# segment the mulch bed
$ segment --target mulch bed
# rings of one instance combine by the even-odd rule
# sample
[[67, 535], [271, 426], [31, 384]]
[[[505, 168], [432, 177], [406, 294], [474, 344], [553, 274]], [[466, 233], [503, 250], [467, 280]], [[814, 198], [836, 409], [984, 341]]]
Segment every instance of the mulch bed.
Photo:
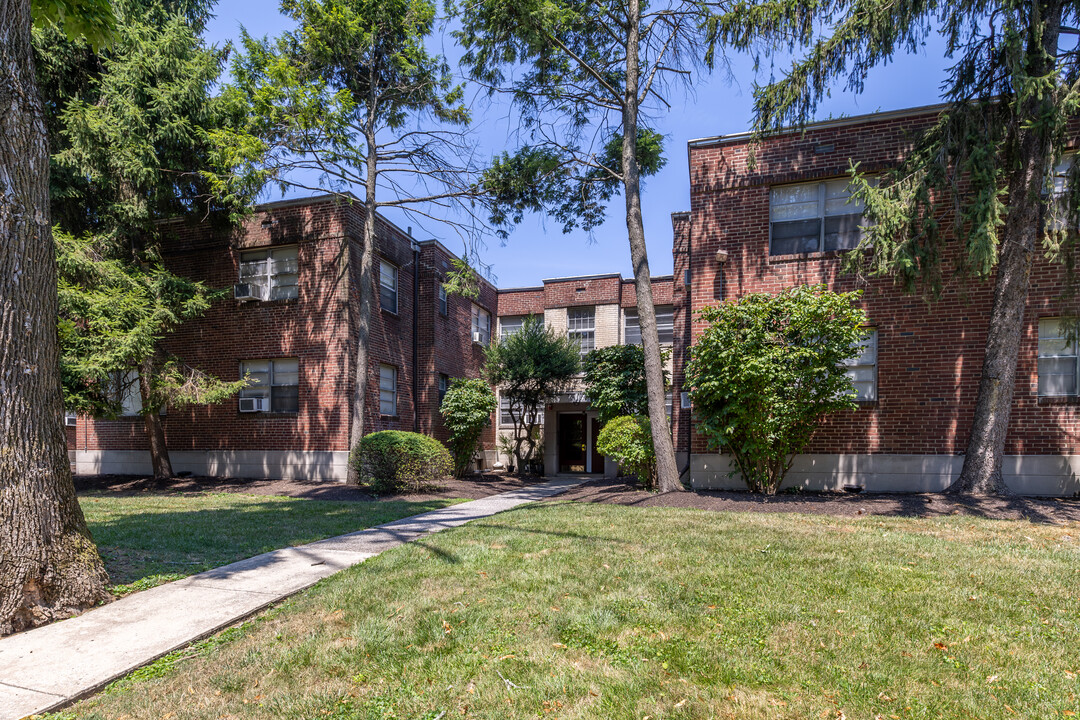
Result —
[[123, 475], [76, 475], [74, 481], [77, 492], [113, 493], [123, 495], [176, 493], [229, 492], [248, 494], [284, 496], [331, 501], [355, 501], [360, 502], [404, 500], [419, 501], [435, 498], [456, 498], [477, 499], [547, 481], [542, 477], [517, 477], [489, 474], [462, 479], [447, 480], [423, 493], [374, 497], [361, 488], [330, 481], [278, 480], [260, 480], [190, 476], [158, 481], [151, 477]]
[[[620, 478], [594, 480], [548, 500], [619, 504], [646, 507], [680, 507], [719, 511], [810, 513], [849, 517], [867, 515], [922, 517], [965, 515], [997, 519], [1025, 519], [1035, 522], [1058, 524], [1080, 523], [1080, 499], [1041, 498], [1016, 496], [1000, 498], [959, 498], [933, 493], [907, 494], [783, 493], [771, 498], [735, 491], [701, 491], [660, 494], [645, 490], [631, 482]], [[77, 492], [100, 492], [121, 494], [226, 492], [284, 496], [332, 501], [355, 501], [360, 502], [446, 498], [477, 499], [543, 482], [549, 478], [531, 476], [522, 478], [497, 474], [448, 480], [424, 493], [375, 497], [359, 488], [334, 482], [293, 480], [257, 480], [230, 478], [186, 477], [157, 482], [151, 477], [107, 475], [75, 476]]]
[[796, 493], [765, 497], [745, 492], [715, 491], [678, 492], [662, 494], [647, 491], [622, 479], [598, 479], [555, 497], [551, 501], [595, 502], [648, 507], [683, 507], [714, 511], [813, 513], [847, 517], [866, 515], [929, 517], [964, 515], [998, 519], [1026, 519], [1034, 522], [1058, 524], [1080, 523], [1080, 499], [1021, 497], [959, 498], [936, 493], [896, 494]]

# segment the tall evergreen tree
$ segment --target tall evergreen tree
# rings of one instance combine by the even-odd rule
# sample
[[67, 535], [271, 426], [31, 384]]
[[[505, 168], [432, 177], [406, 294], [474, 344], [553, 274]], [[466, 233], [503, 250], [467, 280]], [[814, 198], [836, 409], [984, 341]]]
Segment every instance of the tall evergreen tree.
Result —
[[[249, 107], [250, 125], [228, 138], [237, 162], [248, 161], [249, 176], [296, 187], [329, 190], [348, 200], [350, 188], [362, 187], [365, 219], [356, 275], [360, 293], [350, 425], [350, 447], [355, 447], [363, 434], [369, 359], [368, 349], [373, 297], [373, 255], [376, 242], [376, 214], [382, 207], [403, 207], [422, 215], [454, 205], [467, 210], [469, 206], [459, 201], [476, 195], [475, 173], [468, 158], [472, 150], [462, 129], [470, 119], [461, 87], [454, 84], [445, 60], [425, 47], [434, 29], [436, 6], [431, 0], [283, 0], [281, 8], [298, 26], [273, 41], [244, 38], [245, 53], [234, 66], [235, 83], [229, 94]], [[350, 482], [358, 482], [354, 467], [350, 468]]]
[[[225, 184], [212, 134], [239, 118], [233, 107], [211, 93], [224, 65], [226, 52], [206, 45], [201, 36], [208, 14], [208, 4], [200, 2], [147, 3], [133, 0], [117, 4], [118, 22], [112, 46], [100, 54], [47, 30], [38, 34], [38, 54], [45, 59], [42, 77], [49, 105], [56, 114], [49, 123], [54, 146], [52, 202], [60, 231], [74, 235], [61, 244], [64, 277], [62, 316], [74, 331], [61, 334], [66, 343], [61, 356], [69, 404], [88, 411], [87, 398], [103, 394], [87, 390], [109, 387], [108, 377], [135, 377], [155, 478], [173, 476], [159, 408], [224, 399], [237, 385], [217, 381], [163, 352], [160, 341], [182, 321], [201, 313], [209, 304], [207, 289], [163, 272], [159, 259], [176, 225], [163, 225], [161, 221], [185, 216], [194, 221], [224, 224], [241, 211], [251, 195], [247, 188]], [[89, 258], [123, 262], [122, 268], [105, 263], [99, 272], [85, 272]], [[100, 294], [117, 293], [112, 302], [93, 302]], [[95, 407], [106, 414], [117, 398]], [[88, 310], [113, 316], [83, 316]]]
[[[63, 408], [58, 370], [56, 267], [49, 220], [47, 135], [36, 79], [31, 38], [31, 0], [0, 0], [0, 163], [0, 431], [0, 635], [31, 627], [91, 606], [107, 598], [105, 570], [87, 528], [73, 487], [62, 423]], [[106, 41], [114, 24], [108, 3], [100, 0], [64, 0], [34, 6], [42, 22], [61, 22], [70, 35], [86, 34], [94, 44]]]
[[806, 122], [837, 81], [860, 93], [871, 69], [888, 62], [901, 52], [916, 50], [933, 33], [943, 37], [951, 64], [943, 88], [944, 110], [900, 164], [877, 186], [853, 173], [870, 221], [863, 243], [848, 255], [848, 267], [895, 278], [907, 289], [923, 286], [933, 296], [949, 272], [995, 282], [977, 399], [961, 474], [950, 490], [980, 495], [1005, 491], [1001, 468], [1016, 379], [1016, 369], [1034, 258], [1041, 252], [1072, 266], [1076, 226], [1076, 199], [1070, 200], [1072, 222], [1055, 223], [1050, 207], [1053, 170], [1066, 147], [1067, 127], [1080, 102], [1080, 55], [1073, 45], [1080, 16], [1080, 5], [1062, 0], [1009, 0], [946, 2], [939, 0], [781, 0], [741, 3], [715, 22], [716, 35], [739, 47], [766, 51], [807, 49], [779, 80], [756, 90], [756, 130], [759, 134]]
[[661, 137], [646, 126], [647, 115], [668, 109], [669, 79], [692, 77], [693, 72], [712, 63], [713, 54], [705, 31], [713, 3], [690, 0], [672, 0], [655, 4], [634, 0], [517, 0], [465, 0], [459, 11], [462, 27], [457, 36], [466, 49], [463, 62], [473, 77], [496, 91], [509, 92], [520, 112], [523, 124], [531, 133], [528, 143], [516, 153], [498, 158], [484, 181], [497, 202], [495, 221], [520, 216], [525, 210], [548, 210], [570, 229], [579, 223], [587, 229], [602, 223], [607, 200], [622, 192], [645, 359], [649, 411], [657, 464], [658, 486], [661, 491], [682, 490], [666, 413], [663, 361], [657, 330], [641, 205], [641, 179], [662, 167]]

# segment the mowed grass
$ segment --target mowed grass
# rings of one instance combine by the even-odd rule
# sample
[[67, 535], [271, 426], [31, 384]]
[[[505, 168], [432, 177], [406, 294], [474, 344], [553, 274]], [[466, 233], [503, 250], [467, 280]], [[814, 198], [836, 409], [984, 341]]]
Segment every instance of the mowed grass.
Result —
[[150, 494], [130, 496], [81, 494], [80, 503], [109, 574], [114, 595], [123, 595], [269, 551], [350, 532], [450, 505], [457, 501], [440, 499], [418, 502], [330, 502], [274, 496], [260, 496], [229, 493], [204, 493], [196, 494]]
[[528, 506], [396, 548], [336, 576], [223, 636], [167, 658], [59, 716], [83, 718], [257, 718], [357, 720], [489, 718], [602, 719], [721, 718], [1049, 718], [1080, 714], [1080, 545], [1077, 528], [957, 517], [930, 519], [745, 514], [562, 503]]

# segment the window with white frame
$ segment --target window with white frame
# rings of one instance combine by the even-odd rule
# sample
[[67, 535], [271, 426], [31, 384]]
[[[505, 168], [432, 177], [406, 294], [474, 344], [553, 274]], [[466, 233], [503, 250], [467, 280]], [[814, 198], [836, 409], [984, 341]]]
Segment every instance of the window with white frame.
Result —
[[444, 316], [448, 315], [448, 295], [445, 286], [440, 282], [438, 285], [438, 309], [440, 314]]
[[582, 357], [595, 348], [595, 308], [591, 307], [582, 308], [568, 308], [567, 317], [568, 338], [578, 343]]
[[439, 374], [438, 379], [438, 393], [439, 405], [441, 405], [448, 391], [450, 384], [450, 379], [448, 375], [444, 374]]
[[491, 338], [491, 314], [486, 310], [474, 304], [472, 310], [472, 337], [474, 342], [484, 345], [489, 345]]
[[390, 416], [397, 416], [397, 382], [398, 372], [396, 367], [388, 365], [379, 365], [379, 382], [380, 414]]
[[134, 417], [140, 415], [142, 410], [141, 392], [139, 385], [139, 375], [137, 370], [132, 369], [127, 371], [115, 371], [110, 373], [108, 381], [108, 395], [114, 405], [118, 410], [118, 417]]
[[1043, 397], [1074, 396], [1078, 395], [1078, 370], [1077, 329], [1076, 324], [1061, 318], [1044, 318], [1039, 320], [1038, 341], [1038, 395]]
[[265, 300], [294, 299], [298, 297], [298, 248], [294, 246], [247, 251], [240, 253], [240, 282], [251, 286], [252, 296]]
[[[654, 306], [660, 345], [673, 345], [673, 332], [674, 328], [673, 317], [673, 306], [669, 305]], [[637, 308], [629, 308], [624, 311], [624, 344], [637, 345], [642, 344], [639, 316]]]
[[394, 313], [398, 313], [398, 292], [399, 270], [396, 266], [384, 260], [380, 259], [379, 273], [380, 295], [380, 304], [382, 309]]
[[851, 381], [856, 393], [855, 401], [868, 402], [877, 400], [877, 344], [878, 334], [876, 330], [869, 330], [867, 336], [860, 345], [858, 357], [849, 359], [845, 364], [847, 369], [846, 373]]
[[278, 358], [241, 361], [241, 377], [247, 376], [249, 385], [240, 391], [240, 409], [246, 412], [298, 413], [299, 406], [299, 361], [295, 358]]
[[[505, 396], [501, 396], [499, 406], [500, 410], [499, 417], [499, 424], [502, 426], [512, 426], [514, 423], [511, 414], [511, 408], [510, 399]], [[541, 410], [529, 411], [525, 416], [525, 420], [526, 424], [539, 423]], [[518, 406], [514, 406], [514, 413], [520, 421], [522, 417], [522, 409]]]
[[851, 197], [849, 178], [774, 187], [770, 189], [770, 255], [782, 255], [851, 249], [857, 246], [862, 237], [863, 203]]
[[504, 316], [499, 318], [500, 340], [504, 341], [510, 336], [520, 331], [527, 316], [520, 315], [518, 316]]
[[1051, 228], [1055, 230], [1065, 230], [1069, 210], [1068, 187], [1068, 180], [1076, 157], [1076, 153], [1066, 153], [1054, 168], [1050, 192], [1051, 196], [1050, 209], [1051, 218], [1050, 223]]

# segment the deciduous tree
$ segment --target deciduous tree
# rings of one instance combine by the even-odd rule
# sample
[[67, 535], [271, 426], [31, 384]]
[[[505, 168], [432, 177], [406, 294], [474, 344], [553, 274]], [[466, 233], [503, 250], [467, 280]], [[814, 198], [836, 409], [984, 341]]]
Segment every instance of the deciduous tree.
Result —
[[455, 379], [450, 385], [440, 406], [440, 410], [444, 423], [450, 434], [449, 449], [454, 458], [455, 474], [459, 477], [463, 476], [474, 454], [483, 431], [491, 425], [491, 417], [497, 408], [496, 398], [488, 383], [482, 379]]
[[[599, 423], [604, 424], [615, 417], [627, 415], [648, 415], [648, 398], [644, 351], [639, 345], [614, 345], [593, 350], [586, 355], [582, 362], [584, 374], [585, 392], [591, 408], [597, 411]], [[666, 391], [669, 376], [665, 370], [664, 377]]]
[[526, 463], [533, 462], [539, 434], [538, 429], [544, 415], [545, 405], [568, 387], [580, 369], [580, 349], [577, 343], [545, 327], [542, 319], [530, 315], [524, 321], [520, 330], [493, 344], [486, 351], [485, 374], [490, 383], [498, 387], [501, 395], [509, 401], [509, 412], [514, 428], [514, 435], [511, 441], [517, 473], [524, 473]]
[[[49, 218], [47, 136], [36, 82], [31, 37], [31, 4], [29, 0], [0, 0], [0, 165], [0, 424], [0, 635], [28, 628], [91, 606], [107, 598], [105, 570], [89, 533], [75, 494], [62, 425], [63, 409], [58, 367], [56, 267]], [[65, 17], [51, 16], [76, 35], [84, 25], [98, 41], [111, 33], [112, 19], [107, 3], [85, 0], [95, 12], [79, 15], [80, 2], [55, 5], [70, 12]]]
[[668, 108], [668, 78], [688, 78], [698, 69], [712, 64], [713, 55], [706, 30], [712, 3], [677, 0], [655, 3], [630, 0], [587, 2], [580, 0], [464, 0], [460, 6], [461, 30], [456, 34], [466, 51], [463, 60], [472, 77], [495, 90], [509, 93], [518, 107], [524, 127], [532, 132], [518, 153], [499, 158], [484, 178], [498, 205], [494, 220], [518, 216], [525, 210], [547, 209], [569, 228], [579, 223], [588, 229], [602, 222], [606, 202], [617, 192], [622, 192], [644, 352], [649, 405], [660, 490], [681, 490], [669, 425], [666, 421], [663, 363], [656, 322], [641, 206], [641, 179], [662, 166], [661, 137], [645, 125], [646, 114]]

